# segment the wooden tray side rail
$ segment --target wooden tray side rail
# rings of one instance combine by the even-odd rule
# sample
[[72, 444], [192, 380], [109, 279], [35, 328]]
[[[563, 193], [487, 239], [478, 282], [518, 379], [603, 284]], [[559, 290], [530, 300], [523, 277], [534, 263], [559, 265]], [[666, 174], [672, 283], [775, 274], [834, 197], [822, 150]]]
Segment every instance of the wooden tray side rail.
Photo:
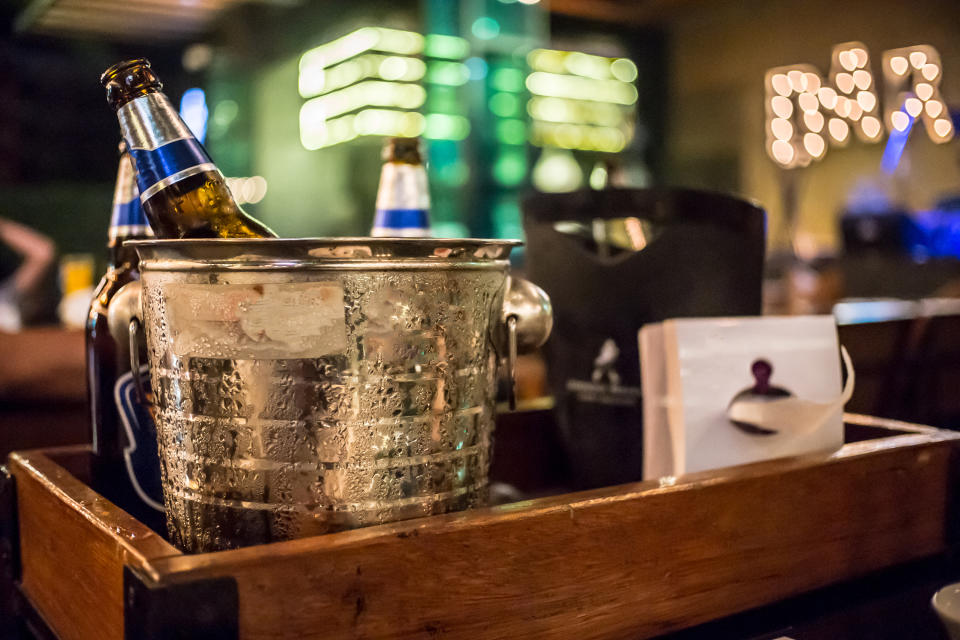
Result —
[[908, 434], [849, 444], [836, 454], [782, 460], [687, 476], [675, 482], [646, 482], [270, 545], [197, 556], [174, 556], [150, 562], [162, 582], [232, 576], [238, 586], [241, 639], [358, 637], [379, 638], [647, 638], [715, 619], [906, 561], [943, 552], [948, 547], [947, 522], [952, 518], [949, 493], [960, 434], [852, 416], [848, 419], [865, 427], [897, 428]]
[[49, 628], [62, 640], [82, 640], [124, 638], [124, 602], [123, 577], [125, 564], [150, 574], [148, 559], [181, 553], [154, 532], [95, 492], [67, 469], [71, 462], [85, 456], [90, 449], [85, 445], [13, 454], [9, 457], [9, 468], [15, 480], [18, 506], [20, 563], [21, 569], [20, 588]]
[[[68, 471], [84, 451], [68, 449], [13, 454], [9, 463], [15, 478], [20, 525], [21, 589], [53, 630], [64, 640], [147, 638], [145, 629], [163, 630], [148, 637], [272, 639], [369, 638], [649, 638], [780, 600], [807, 591], [949, 549], [954, 512], [951, 494], [960, 434], [858, 416], [846, 418], [864, 432], [891, 429], [901, 434], [849, 444], [836, 453], [767, 462], [653, 482], [643, 482], [237, 550], [187, 556], [97, 494]], [[223, 633], [204, 633], [190, 618], [202, 616], [207, 599], [229, 625], [211, 624]]]

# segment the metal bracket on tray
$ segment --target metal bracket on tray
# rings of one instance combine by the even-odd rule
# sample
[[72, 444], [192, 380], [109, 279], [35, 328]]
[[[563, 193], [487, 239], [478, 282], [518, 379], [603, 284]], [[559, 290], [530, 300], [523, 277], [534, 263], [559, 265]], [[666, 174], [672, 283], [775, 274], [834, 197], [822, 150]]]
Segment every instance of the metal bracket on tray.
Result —
[[239, 640], [238, 593], [236, 581], [230, 577], [211, 578], [163, 584], [157, 583], [129, 566], [124, 566], [124, 636], [128, 640]]

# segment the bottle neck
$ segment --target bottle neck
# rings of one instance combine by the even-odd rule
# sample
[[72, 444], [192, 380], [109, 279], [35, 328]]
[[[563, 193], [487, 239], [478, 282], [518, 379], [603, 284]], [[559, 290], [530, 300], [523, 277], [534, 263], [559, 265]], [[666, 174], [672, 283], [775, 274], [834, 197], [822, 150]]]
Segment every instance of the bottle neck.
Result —
[[165, 95], [157, 91], [132, 99], [117, 110], [121, 131], [137, 170], [137, 181], [142, 201], [148, 200], [151, 196], [172, 184], [189, 177], [206, 171], [217, 171], [216, 167], [203, 147], [188, 128]]
[[109, 260], [111, 269], [126, 263], [137, 264], [137, 252], [131, 248], [123, 248], [124, 240], [147, 238], [153, 235], [139, 198], [139, 193], [135, 180], [134, 171], [129, 154], [124, 152], [120, 158], [113, 200], [113, 204], [108, 235]]
[[137, 251], [132, 247], [123, 245], [126, 240], [135, 240], [152, 238], [152, 236], [144, 235], [135, 235], [111, 240], [108, 245], [108, 269], [137, 269], [139, 264], [139, 257]]
[[371, 235], [377, 237], [430, 237], [429, 211], [430, 205], [427, 175], [423, 165], [398, 162], [388, 162], [383, 165], [376, 203], [376, 215]]
[[[140, 225], [111, 226], [108, 241], [108, 267], [117, 268], [125, 264], [129, 264], [135, 267], [139, 261], [137, 251], [131, 247], [124, 246], [125, 241], [129, 240], [152, 239], [154, 235], [144, 219], [144, 224]], [[137, 202], [138, 208], [142, 217], [142, 210]]]
[[136, 250], [131, 247], [124, 246], [124, 242], [128, 240], [148, 239], [155, 237], [146, 219], [138, 197], [131, 201], [123, 203], [115, 203], [108, 238], [108, 259], [110, 268], [118, 268], [126, 264], [136, 267], [139, 261]]

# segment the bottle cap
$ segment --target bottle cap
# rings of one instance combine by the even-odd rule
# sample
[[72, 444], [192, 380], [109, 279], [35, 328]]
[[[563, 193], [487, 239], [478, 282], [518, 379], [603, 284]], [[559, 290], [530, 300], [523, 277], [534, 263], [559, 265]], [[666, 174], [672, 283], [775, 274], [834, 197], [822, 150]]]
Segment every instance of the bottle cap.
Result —
[[107, 100], [111, 107], [117, 108], [125, 96], [131, 96], [146, 93], [152, 90], [162, 90], [162, 84], [147, 59], [139, 58], [118, 63], [107, 69], [101, 76], [100, 81], [107, 92]]
[[398, 162], [408, 164], [423, 164], [420, 149], [420, 142], [419, 138], [413, 138], [393, 137], [388, 139], [384, 146], [382, 157], [385, 162]]

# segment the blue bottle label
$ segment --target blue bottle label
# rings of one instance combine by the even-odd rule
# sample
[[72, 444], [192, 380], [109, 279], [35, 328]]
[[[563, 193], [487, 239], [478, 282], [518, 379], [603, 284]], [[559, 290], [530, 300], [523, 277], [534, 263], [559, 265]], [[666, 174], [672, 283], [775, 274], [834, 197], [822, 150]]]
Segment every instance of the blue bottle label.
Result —
[[377, 237], [427, 237], [431, 235], [430, 229], [429, 212], [430, 203], [426, 171], [422, 165], [393, 162], [388, 162], [383, 165], [376, 203], [376, 211], [371, 235]]
[[150, 150], [142, 149], [130, 149], [137, 171], [137, 182], [144, 201], [161, 189], [189, 176], [205, 171], [217, 170], [199, 142], [194, 137], [170, 142], [159, 148]]
[[141, 205], [138, 197], [128, 202], [116, 203], [113, 208], [111, 223], [111, 228], [124, 227], [131, 227], [135, 226], [144, 227], [148, 225]]
[[158, 191], [176, 182], [201, 172], [218, 170], [201, 144], [196, 139], [165, 96], [159, 92], [133, 99], [118, 110], [120, 126], [136, 168], [141, 201], [145, 202]]
[[429, 231], [429, 212], [425, 209], [376, 209], [373, 231], [374, 235], [401, 237], [407, 236], [418, 237], [425, 235], [425, 231]]
[[133, 167], [129, 155], [125, 154], [121, 156], [113, 201], [113, 207], [108, 235], [111, 240], [135, 236], [150, 236], [152, 232], [147, 221], [139, 199], [139, 193], [135, 179]]
[[[156, 426], [147, 407], [140, 403], [137, 398], [136, 383], [132, 371], [128, 371], [117, 378], [114, 389], [114, 396], [119, 416], [127, 438], [124, 454], [127, 470], [132, 486], [142, 501], [159, 512], [164, 510], [159, 456], [158, 451]], [[149, 387], [149, 369], [145, 366], [139, 371], [140, 383], [145, 388]]]

